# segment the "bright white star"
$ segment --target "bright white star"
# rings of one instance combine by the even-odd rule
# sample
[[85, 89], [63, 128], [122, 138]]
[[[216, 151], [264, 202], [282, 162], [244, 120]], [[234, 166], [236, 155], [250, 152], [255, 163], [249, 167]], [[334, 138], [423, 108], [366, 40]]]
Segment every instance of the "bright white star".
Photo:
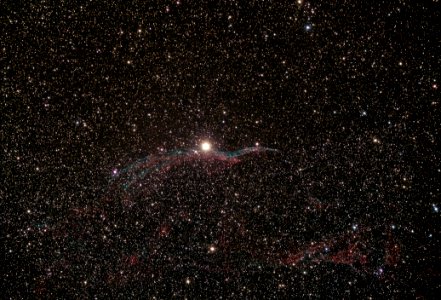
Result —
[[205, 152], [207, 152], [211, 150], [212, 148], [212, 147], [211, 143], [210, 143], [206, 141], [202, 143], [201, 146], [201, 150]]

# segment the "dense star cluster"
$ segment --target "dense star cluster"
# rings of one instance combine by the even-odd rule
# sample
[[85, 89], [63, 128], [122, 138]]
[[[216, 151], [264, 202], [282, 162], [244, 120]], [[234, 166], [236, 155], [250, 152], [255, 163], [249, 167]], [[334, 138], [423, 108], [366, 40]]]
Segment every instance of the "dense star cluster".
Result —
[[440, 292], [440, 130], [440, 13], [438, 1], [185, 1], [130, 1], [6, 1], [1, 4], [1, 146], [1, 220], [3, 253], [2, 290], [4, 298], [98, 298], [102, 299], [187, 298], [269, 299], [290, 298], [435, 298]]

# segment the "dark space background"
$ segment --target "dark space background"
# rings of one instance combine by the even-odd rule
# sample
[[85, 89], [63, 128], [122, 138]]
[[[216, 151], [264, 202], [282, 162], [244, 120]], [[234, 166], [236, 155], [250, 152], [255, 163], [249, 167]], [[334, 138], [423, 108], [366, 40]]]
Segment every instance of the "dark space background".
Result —
[[[440, 14], [438, 1], [2, 1], [1, 6], [1, 219], [3, 256], [2, 293], [4, 298], [171, 298], [258, 298], [315, 297], [433, 298], [440, 293], [440, 118]], [[223, 161], [179, 162], [159, 183], [153, 196], [140, 189], [130, 200], [141, 204], [127, 209], [118, 188], [108, 183], [113, 170], [118, 170], [141, 158], [180, 149], [196, 149], [202, 140], [210, 140], [215, 148], [230, 151], [260, 144], [278, 150], [277, 154], [253, 153], [234, 166], [221, 166]], [[220, 227], [226, 242], [206, 251], [201, 249], [217, 236], [214, 211], [222, 211], [232, 217]], [[342, 240], [332, 258], [309, 245], [331, 240]], [[185, 208], [199, 220], [197, 226], [176, 220]], [[103, 230], [111, 227], [111, 242], [101, 243]], [[159, 214], [143, 202], [147, 199], [163, 207]], [[250, 230], [246, 240], [238, 228], [239, 221]], [[297, 266], [291, 266], [290, 254], [301, 253]], [[151, 237], [155, 228], [163, 228], [167, 236]], [[356, 246], [357, 259], [344, 250]], [[222, 170], [204, 176], [214, 164]], [[182, 199], [175, 207], [172, 201], [178, 193]], [[133, 227], [135, 221], [143, 223], [143, 229]], [[309, 212], [311, 204], [319, 202], [314, 212]], [[156, 245], [157, 256], [148, 253]], [[161, 227], [167, 217], [171, 224]], [[145, 178], [145, 185], [156, 178]]]

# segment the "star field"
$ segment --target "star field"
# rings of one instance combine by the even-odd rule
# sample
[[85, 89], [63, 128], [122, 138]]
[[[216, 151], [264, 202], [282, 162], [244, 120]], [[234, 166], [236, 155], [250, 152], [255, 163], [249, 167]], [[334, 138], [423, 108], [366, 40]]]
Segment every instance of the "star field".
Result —
[[6, 298], [219, 298], [241, 299], [248, 298], [436, 298], [440, 290], [440, 143], [439, 44], [440, 13], [438, 1], [213, 1], [133, 1], [45, 1], [22, 3], [7, 1], [1, 4], [1, 146], [1, 217], [4, 264], [1, 289]]

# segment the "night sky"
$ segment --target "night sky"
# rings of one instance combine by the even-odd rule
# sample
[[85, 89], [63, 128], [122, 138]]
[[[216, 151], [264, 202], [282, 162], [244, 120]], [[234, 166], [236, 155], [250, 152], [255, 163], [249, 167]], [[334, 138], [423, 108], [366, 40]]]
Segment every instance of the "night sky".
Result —
[[438, 1], [186, 1], [3, 1], [1, 5], [1, 98], [0, 102], [1, 174], [2, 298], [196, 299], [303, 298], [435, 298], [441, 291], [440, 264], [440, 130], [440, 13]]

